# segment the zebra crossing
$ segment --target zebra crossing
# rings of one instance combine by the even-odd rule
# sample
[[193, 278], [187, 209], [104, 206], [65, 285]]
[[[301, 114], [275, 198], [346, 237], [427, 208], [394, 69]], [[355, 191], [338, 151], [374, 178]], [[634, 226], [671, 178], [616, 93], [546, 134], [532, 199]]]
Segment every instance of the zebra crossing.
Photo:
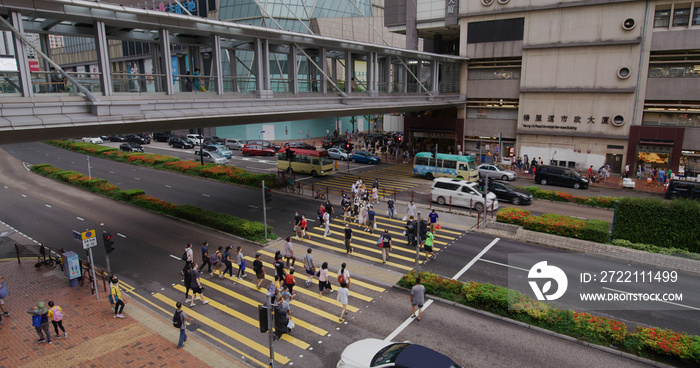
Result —
[[323, 187], [327, 187], [331, 189], [350, 191], [351, 186], [359, 179], [363, 180], [367, 188], [371, 188], [372, 180], [377, 179], [380, 183], [380, 187], [378, 194], [380, 198], [385, 198], [390, 196], [397, 192], [412, 190], [422, 185], [430, 183], [421, 177], [414, 176], [411, 165], [393, 165], [391, 166], [365, 171], [360, 174], [350, 174], [346, 175], [336, 174], [329, 177], [318, 183]]

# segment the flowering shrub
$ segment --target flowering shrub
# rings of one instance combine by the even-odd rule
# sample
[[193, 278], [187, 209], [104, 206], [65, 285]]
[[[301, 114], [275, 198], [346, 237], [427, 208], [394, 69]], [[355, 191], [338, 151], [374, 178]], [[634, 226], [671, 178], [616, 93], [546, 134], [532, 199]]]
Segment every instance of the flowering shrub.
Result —
[[543, 199], [556, 201], [569, 202], [596, 207], [610, 208], [614, 208], [616, 202], [619, 198], [604, 196], [592, 197], [588, 197], [575, 196], [569, 193], [557, 191], [553, 191], [542, 189], [536, 186], [530, 186], [522, 188], [533, 194], [533, 197]]
[[574, 238], [578, 237], [582, 230], [586, 225], [586, 221], [584, 220], [562, 215], [552, 214], [545, 214], [541, 216], [529, 216], [523, 220], [523, 228], [530, 230]]
[[544, 328], [590, 342], [606, 346], [613, 344], [631, 353], [643, 356], [659, 354], [667, 361], [697, 366], [700, 361], [700, 337], [654, 328], [639, 327], [632, 333], [628, 333], [626, 325], [622, 322], [609, 318], [567, 310], [562, 310], [546, 303], [534, 300], [516, 291], [493, 285], [474, 282], [463, 283], [455, 280], [446, 279], [432, 273], [411, 271], [403, 276], [396, 284], [408, 289], [415, 285], [416, 276], [420, 276], [422, 285], [426, 288], [426, 293], [432, 295]]
[[530, 216], [530, 211], [517, 208], [508, 207], [500, 210], [497, 214], [497, 221], [500, 222], [515, 224], [522, 226], [524, 219]]

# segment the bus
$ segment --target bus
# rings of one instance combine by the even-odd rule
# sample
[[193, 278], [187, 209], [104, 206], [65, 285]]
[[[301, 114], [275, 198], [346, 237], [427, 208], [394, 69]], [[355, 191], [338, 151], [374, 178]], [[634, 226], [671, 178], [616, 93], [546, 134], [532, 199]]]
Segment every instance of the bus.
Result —
[[436, 177], [450, 177], [474, 182], [478, 180], [478, 171], [474, 155], [468, 155], [467, 156], [437, 153], [437, 160], [433, 157], [433, 153], [429, 152], [420, 152], [415, 155], [414, 162], [413, 171], [415, 175], [423, 176], [427, 179], [431, 180]]
[[304, 149], [288, 148], [293, 154], [291, 160], [288, 159], [287, 148], [282, 148], [277, 155], [277, 166], [278, 170], [286, 171], [290, 169], [296, 173], [300, 173], [309, 174], [313, 176], [324, 176], [333, 172], [334, 168], [334, 163], [329, 156], [327, 151], [321, 151]]

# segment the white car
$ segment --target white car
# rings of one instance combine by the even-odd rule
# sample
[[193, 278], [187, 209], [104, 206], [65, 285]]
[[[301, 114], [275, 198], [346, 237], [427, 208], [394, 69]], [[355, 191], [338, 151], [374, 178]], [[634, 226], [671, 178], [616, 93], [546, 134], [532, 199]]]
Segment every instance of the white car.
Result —
[[349, 156], [349, 155], [344, 149], [338, 148], [328, 148], [327, 151], [331, 159], [338, 159], [342, 161], [344, 161], [348, 160]]
[[[432, 201], [436, 202], [442, 205], [447, 204], [475, 209], [480, 212], [484, 206], [484, 199], [483, 194], [478, 187], [478, 183], [470, 182], [465, 180], [445, 178], [435, 178], [431, 190], [431, 195]], [[492, 205], [494, 212], [499, 206], [496, 195], [492, 192], [488, 192], [486, 199], [486, 205], [490, 210]]]
[[188, 134], [186, 137], [196, 145], [200, 145], [203, 143], [204, 139], [205, 138], [201, 135], [197, 134]]
[[[228, 163], [227, 158], [214, 151], [214, 152], [207, 151], [203, 151], [202, 154], [203, 161], [206, 163], [222, 164], [224, 165]], [[194, 152], [195, 156], [195, 161], [198, 161], [200, 159], [199, 156], [200, 152], [201, 151], [197, 150]]]
[[82, 140], [84, 142], [96, 144], [102, 144], [103, 142], [103, 140], [99, 137], [83, 137]]
[[478, 169], [479, 177], [484, 177], [489, 176], [489, 178], [504, 180], [504, 181], [509, 180], [513, 181], [517, 179], [517, 175], [514, 171], [508, 170], [504, 168], [499, 165], [493, 164], [482, 164], [477, 167]]
[[353, 343], [347, 346], [342, 353], [341, 357], [336, 366], [338, 368], [359, 368], [390, 367], [415, 368], [463, 368], [447, 356], [426, 347], [408, 342], [394, 342], [370, 338]]

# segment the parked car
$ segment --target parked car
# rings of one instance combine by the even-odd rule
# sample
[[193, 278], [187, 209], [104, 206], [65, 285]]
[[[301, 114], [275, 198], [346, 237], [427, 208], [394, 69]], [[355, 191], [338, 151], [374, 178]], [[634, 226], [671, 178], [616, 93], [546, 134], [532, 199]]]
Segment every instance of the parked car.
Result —
[[588, 188], [589, 183], [587, 179], [586, 179], [574, 170], [568, 168], [548, 165], [541, 165], [536, 167], [535, 176], [535, 182], [544, 185], [548, 185], [569, 186], [575, 189], [583, 188], [584, 189]]
[[251, 144], [250, 141], [242, 148], [242, 153], [244, 156], [257, 155], [267, 156], [271, 156], [275, 155], [277, 151], [273, 148], [269, 146], [268, 147], [258, 144]]
[[[216, 152], [202, 151], [201, 156], [205, 163], [223, 164], [224, 165], [228, 163], [227, 158], [221, 155]], [[194, 150], [195, 160], [199, 160], [200, 154], [200, 150]]]
[[334, 147], [346, 148], [344, 149], [348, 150], [348, 145], [350, 145], [346, 139], [341, 137], [331, 137], [329, 138], [324, 138], [323, 142], [322, 143], [322, 148], [326, 149]]
[[250, 140], [252, 141], [247, 141], [246, 144], [249, 144], [260, 145], [266, 148], [270, 148], [274, 149], [275, 153], [279, 151], [281, 147], [278, 145], [266, 140]]
[[284, 147], [286, 148], [287, 147], [299, 149], [316, 150], [316, 147], [307, 143], [299, 141], [295, 141], [297, 142], [291, 142], [285, 143]]
[[187, 134], [186, 138], [187, 138], [192, 141], [192, 143], [196, 145], [200, 145], [203, 143], [204, 139], [205, 138], [201, 135], [197, 134]]
[[336, 366], [338, 368], [366, 368], [383, 367], [420, 368], [463, 368], [450, 358], [442, 354], [424, 346], [407, 342], [394, 342], [371, 338], [355, 341], [349, 345], [344, 349]]
[[230, 150], [242, 150], [243, 146], [246, 144], [246, 140], [232, 139], [227, 139], [225, 142], [225, 146]]
[[693, 199], [700, 200], [700, 182], [695, 182], [691, 181], [671, 179], [665, 191], [665, 198], [671, 200], [679, 198], [688, 198]]
[[100, 144], [104, 142], [103, 141], [100, 137], [83, 137], [82, 140], [84, 142], [96, 144]]
[[348, 160], [349, 156], [349, 155], [344, 149], [340, 148], [328, 148], [327, 151], [330, 157], [330, 158], [339, 160], [344, 161]]
[[[514, 186], [503, 181], [490, 179], [489, 191], [495, 194], [499, 201], [504, 201], [512, 203], [515, 205], [524, 204], [532, 204], [533, 196], [529, 191]], [[479, 179], [479, 188], [483, 191], [483, 187], [485, 180], [485, 179]]]
[[168, 143], [171, 147], [175, 148], [179, 148], [188, 149], [194, 148], [194, 144], [192, 142], [185, 138], [177, 137], [171, 137]]
[[154, 141], [159, 142], [168, 142], [171, 137], [175, 137], [172, 133], [166, 132], [153, 132], [152, 135]]
[[482, 164], [477, 167], [478, 171], [479, 177], [486, 177], [487, 175], [491, 178], [505, 180], [503, 181], [510, 180], [512, 181], [517, 179], [517, 175], [514, 171], [508, 170], [496, 164]]
[[148, 134], [142, 133], [136, 133], [136, 135], [141, 137], [146, 140], [145, 144], [150, 144], [151, 142], [151, 138]]
[[369, 153], [365, 151], [356, 151], [348, 158], [353, 162], [373, 164], [377, 164], [381, 163], [381, 159], [377, 156], [372, 155]]
[[208, 151], [212, 152], [216, 152], [221, 155], [227, 158], [231, 158], [233, 156], [232, 151], [231, 151], [224, 146], [223, 145], [213, 144], [206, 144], [202, 146], [202, 149]]
[[112, 135], [107, 137], [110, 142], [125, 142], [126, 140], [126, 138], [124, 136], [120, 135]]
[[128, 142], [133, 142], [141, 144], [147, 144], [151, 142], [146, 138], [141, 135], [137, 134], [130, 134], [125, 136], [125, 141]]
[[123, 142], [119, 147], [120, 151], [133, 152], [144, 152], [144, 151], [143, 147], [139, 144], [134, 142]]
[[[478, 183], [470, 182], [465, 180], [445, 178], [435, 178], [431, 190], [431, 194], [432, 200], [442, 205], [449, 203], [453, 206], [470, 207], [480, 211], [484, 206], [483, 192], [479, 190]], [[497, 196], [492, 192], [488, 192], [486, 205], [490, 208], [493, 203], [493, 210], [497, 210], [499, 206]]]

